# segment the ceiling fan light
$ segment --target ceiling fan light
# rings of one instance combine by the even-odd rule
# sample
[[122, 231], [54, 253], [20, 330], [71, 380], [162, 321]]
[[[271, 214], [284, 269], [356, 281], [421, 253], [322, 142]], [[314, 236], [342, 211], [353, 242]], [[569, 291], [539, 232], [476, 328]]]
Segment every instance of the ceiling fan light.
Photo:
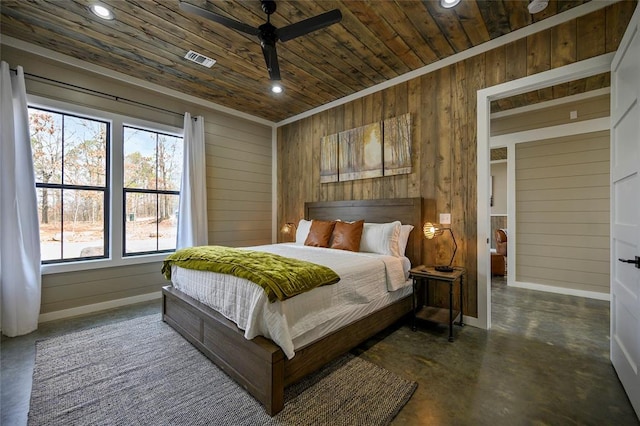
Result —
[[440, 3], [443, 8], [450, 8], [454, 7], [458, 4], [459, 4], [461, 0], [440, 0]]
[[112, 20], [114, 19], [114, 15], [112, 11], [104, 5], [99, 3], [95, 3], [89, 6], [92, 13], [102, 19], [108, 20]]
[[283, 88], [280, 84], [276, 83], [274, 83], [271, 88], [272, 92], [278, 94], [283, 92]]

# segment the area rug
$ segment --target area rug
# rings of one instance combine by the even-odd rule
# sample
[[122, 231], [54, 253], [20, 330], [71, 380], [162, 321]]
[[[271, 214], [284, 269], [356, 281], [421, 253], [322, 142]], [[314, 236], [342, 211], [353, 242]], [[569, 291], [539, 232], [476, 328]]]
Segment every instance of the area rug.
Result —
[[266, 414], [262, 405], [156, 315], [151, 315], [36, 342], [36, 355], [28, 425], [324, 425], [387, 425], [409, 399], [418, 385], [350, 354], [338, 359], [315, 374], [285, 389], [285, 408], [273, 418]]

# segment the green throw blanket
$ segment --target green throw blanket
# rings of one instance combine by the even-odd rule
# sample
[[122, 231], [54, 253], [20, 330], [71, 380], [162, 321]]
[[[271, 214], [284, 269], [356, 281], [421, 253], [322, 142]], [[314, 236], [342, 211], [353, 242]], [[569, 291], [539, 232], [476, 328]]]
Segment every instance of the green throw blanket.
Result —
[[164, 261], [162, 272], [167, 279], [171, 280], [171, 266], [175, 265], [184, 268], [228, 274], [247, 279], [262, 287], [266, 293], [270, 302], [287, 299], [320, 286], [336, 283], [341, 279], [334, 271], [327, 267], [304, 261], [285, 257], [274, 254], [256, 251], [218, 246], [201, 246], [181, 249], [168, 256]]

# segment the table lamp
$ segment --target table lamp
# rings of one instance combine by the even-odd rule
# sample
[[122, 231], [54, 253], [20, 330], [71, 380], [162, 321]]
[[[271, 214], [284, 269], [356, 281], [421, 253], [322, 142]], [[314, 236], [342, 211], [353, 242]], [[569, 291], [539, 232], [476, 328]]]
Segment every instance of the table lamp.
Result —
[[456, 254], [457, 248], [457, 244], [453, 233], [451, 228], [441, 228], [429, 222], [424, 224], [423, 231], [424, 234], [427, 239], [432, 239], [435, 237], [441, 236], [445, 231], [449, 231], [453, 240], [454, 248], [452, 256], [449, 265], [439, 265], [435, 266], [435, 270], [441, 272], [453, 272], [454, 268], [451, 266]]
[[281, 232], [287, 235], [293, 235], [294, 237], [294, 242], [295, 240], [295, 236], [297, 229], [297, 227], [295, 223], [289, 222], [284, 224], [281, 230]]

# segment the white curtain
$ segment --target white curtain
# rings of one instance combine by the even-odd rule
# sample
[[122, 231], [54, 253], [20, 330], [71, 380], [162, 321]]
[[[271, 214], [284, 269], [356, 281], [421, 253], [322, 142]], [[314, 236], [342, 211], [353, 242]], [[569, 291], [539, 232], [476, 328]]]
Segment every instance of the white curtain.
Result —
[[183, 170], [180, 193], [177, 238], [177, 248], [181, 248], [208, 244], [207, 216], [206, 170], [204, 136], [204, 120], [201, 115], [192, 120], [190, 113], [185, 113], [184, 120], [184, 141]]
[[40, 251], [39, 230], [34, 172], [29, 132], [29, 122], [23, 69], [19, 66], [15, 75], [12, 74], [7, 63], [3, 61], [1, 65], [0, 88], [0, 251], [1, 324], [2, 333], [11, 337], [29, 333], [37, 329], [41, 295]]

